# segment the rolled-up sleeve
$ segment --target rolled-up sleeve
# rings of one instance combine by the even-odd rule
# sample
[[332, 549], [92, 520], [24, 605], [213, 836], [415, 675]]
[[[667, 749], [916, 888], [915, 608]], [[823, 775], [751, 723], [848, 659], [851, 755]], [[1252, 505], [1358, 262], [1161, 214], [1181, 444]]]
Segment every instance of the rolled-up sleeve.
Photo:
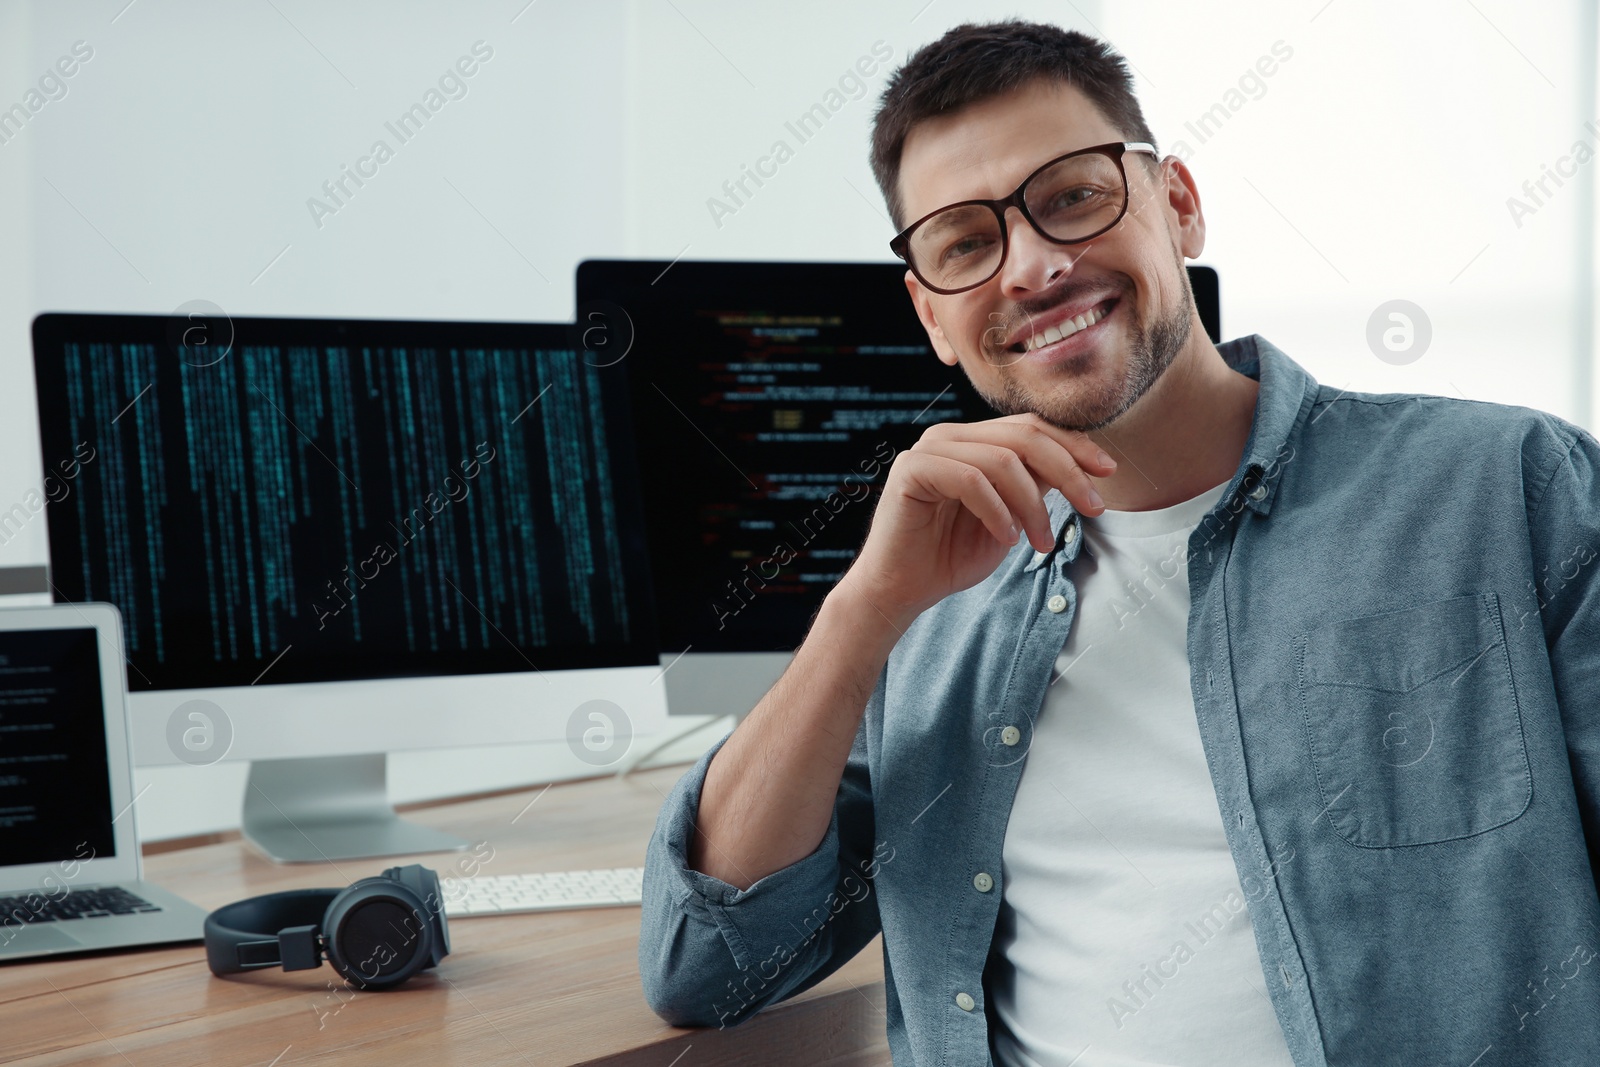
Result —
[[[687, 857], [707, 767], [731, 734], [723, 737], [678, 780], [662, 807], [646, 853], [638, 959], [645, 996], [652, 1010], [674, 1026], [735, 1026], [762, 1008], [814, 986], [857, 954], [881, 929], [875, 885], [874, 815], [867, 763], [865, 719], [853, 743], [825, 836], [812, 853], [742, 889], [688, 867]], [[882, 677], [873, 700], [882, 699]]]

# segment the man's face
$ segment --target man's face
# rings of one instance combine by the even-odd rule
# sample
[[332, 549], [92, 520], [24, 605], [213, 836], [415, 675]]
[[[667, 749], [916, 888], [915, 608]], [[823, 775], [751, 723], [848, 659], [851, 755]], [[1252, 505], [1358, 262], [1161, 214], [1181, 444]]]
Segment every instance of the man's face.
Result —
[[[977, 288], [950, 296], [932, 293], [907, 272], [907, 287], [942, 362], [961, 365], [978, 392], [1001, 414], [1032, 412], [1066, 430], [1096, 430], [1111, 424], [1145, 394], [1186, 345], [1196, 318], [1183, 261], [1203, 248], [1204, 224], [1190, 177], [1180, 162], [1169, 157], [1152, 177], [1145, 152], [1124, 155], [1129, 191], [1128, 211], [1114, 228], [1088, 242], [1063, 246], [1046, 240], [1012, 207], [1006, 212], [1009, 251], [998, 275]], [[1124, 139], [1073, 86], [1040, 78], [1010, 93], [916, 125], [904, 144], [899, 181], [907, 223], [957, 200], [1004, 197], [1044, 162], [1069, 151]], [[1030, 341], [1081, 312], [1104, 315], [1100, 322], [1059, 341], [1030, 349]]]

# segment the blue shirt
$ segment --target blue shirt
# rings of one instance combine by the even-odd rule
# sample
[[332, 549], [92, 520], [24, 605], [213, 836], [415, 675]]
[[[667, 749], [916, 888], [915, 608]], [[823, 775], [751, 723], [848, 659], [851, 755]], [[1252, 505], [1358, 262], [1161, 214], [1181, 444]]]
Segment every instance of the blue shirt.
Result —
[[[1199, 730], [1274, 1009], [1297, 1066], [1600, 1064], [1600, 642], [1600, 442], [1580, 427], [1540, 410], [1433, 396], [1330, 391], [1258, 334], [1218, 346], [1229, 366], [1261, 382], [1251, 432], [1233, 479], [1189, 538], [1188, 660]], [[726, 1027], [823, 980], [882, 931], [889, 1046], [899, 1067], [991, 1064], [984, 978], [1002, 895], [1002, 845], [1031, 730], [1078, 606], [1072, 572], [1083, 541], [1073, 507], [1053, 488], [1046, 495], [1056, 546], [1041, 555], [1023, 538], [988, 578], [921, 613], [895, 645], [864, 711], [825, 837], [813, 853], [741, 890], [685, 864], [704, 775], [723, 738], [672, 789], [647, 849], [639, 959], [646, 1000], [668, 1023]]]

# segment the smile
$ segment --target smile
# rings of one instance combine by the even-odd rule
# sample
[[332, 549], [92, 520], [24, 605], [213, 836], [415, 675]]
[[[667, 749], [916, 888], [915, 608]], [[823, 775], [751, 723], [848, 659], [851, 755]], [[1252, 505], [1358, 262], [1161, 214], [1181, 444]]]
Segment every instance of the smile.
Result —
[[1084, 313], [1051, 326], [1012, 346], [1011, 351], [1021, 353], [1033, 352], [1041, 348], [1071, 337], [1095, 325], [1111, 313], [1119, 298], [1113, 297]]

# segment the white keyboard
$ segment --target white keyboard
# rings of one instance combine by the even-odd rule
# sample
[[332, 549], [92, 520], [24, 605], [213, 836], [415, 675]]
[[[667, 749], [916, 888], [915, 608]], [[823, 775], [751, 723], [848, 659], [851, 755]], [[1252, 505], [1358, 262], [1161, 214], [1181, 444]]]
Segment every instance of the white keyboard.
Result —
[[641, 904], [644, 867], [630, 867], [475, 877], [457, 880], [446, 888], [445, 914], [448, 919], [493, 915]]

